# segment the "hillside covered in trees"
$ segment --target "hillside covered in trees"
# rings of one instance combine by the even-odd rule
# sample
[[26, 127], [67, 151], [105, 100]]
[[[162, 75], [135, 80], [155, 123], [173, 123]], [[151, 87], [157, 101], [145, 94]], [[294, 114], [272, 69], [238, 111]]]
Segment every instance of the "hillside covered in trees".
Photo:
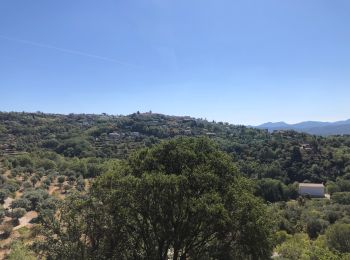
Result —
[[238, 163], [240, 170], [246, 175], [253, 178], [269, 178], [278, 179], [287, 184], [295, 182], [317, 182], [334, 181], [339, 177], [343, 177], [350, 172], [349, 164], [350, 136], [332, 136], [327, 138], [289, 131], [276, 131], [270, 134], [266, 131], [218, 122], [209, 122], [205, 120], [186, 117], [178, 117], [147, 113], [142, 114], [138, 113], [127, 116], [95, 115], [57, 115], [38, 113], [0, 113], [0, 155], [13, 155], [27, 153], [39, 153], [52, 152], [65, 157], [89, 158], [93, 157], [101, 159], [112, 158], [124, 159], [135, 150], [158, 143], [162, 140], [180, 136], [206, 136], [219, 144], [220, 148], [231, 155], [233, 161]]
[[[1, 209], [0, 246], [4, 255], [24, 254], [27, 258], [39, 255], [52, 259], [189, 259], [267, 259], [272, 256], [290, 259], [348, 259], [350, 234], [350, 136], [337, 136], [323, 137], [283, 130], [273, 132], [188, 117], [179, 117], [150, 113], [137, 113], [127, 116], [71, 114], [67, 115], [36, 113], [0, 113], [0, 159], [1, 181], [0, 198], [3, 205]], [[299, 196], [297, 182], [324, 182], [332, 199], [311, 199]]]

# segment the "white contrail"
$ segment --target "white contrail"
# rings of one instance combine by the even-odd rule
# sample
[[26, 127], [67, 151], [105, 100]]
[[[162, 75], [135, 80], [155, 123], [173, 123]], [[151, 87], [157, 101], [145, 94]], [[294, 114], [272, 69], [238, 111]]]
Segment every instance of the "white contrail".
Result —
[[20, 39], [10, 37], [2, 35], [0, 35], [0, 38], [4, 39], [34, 46], [39, 47], [50, 49], [76, 55], [88, 57], [106, 61], [111, 62], [117, 63], [123, 65], [132, 67], [137, 68], [137, 66], [110, 58], [102, 56], [92, 54], [75, 50], [63, 48], [51, 45], [36, 42]]

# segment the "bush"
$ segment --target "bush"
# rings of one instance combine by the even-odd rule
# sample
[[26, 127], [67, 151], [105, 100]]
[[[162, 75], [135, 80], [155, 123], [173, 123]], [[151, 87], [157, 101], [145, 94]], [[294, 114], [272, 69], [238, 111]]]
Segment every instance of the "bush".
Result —
[[346, 180], [339, 178], [338, 177], [336, 184], [337, 182], [337, 184], [342, 192], [350, 192], [350, 180]]
[[34, 187], [36, 183], [40, 180], [40, 177], [36, 175], [33, 175], [30, 179], [31, 184], [32, 182], [33, 187]]
[[46, 199], [47, 199], [49, 195], [48, 194], [46, 190], [41, 189], [38, 189], [34, 190], [30, 190], [25, 192], [22, 196], [23, 199], [26, 199], [30, 201], [31, 208], [29, 209], [32, 210], [37, 210], [38, 206]]
[[13, 218], [13, 222], [16, 227], [19, 223], [19, 218], [23, 217], [26, 213], [26, 210], [23, 208], [16, 208], [14, 209], [13, 209], [11, 213], [11, 217]]
[[11, 246], [11, 251], [8, 257], [9, 260], [33, 260], [37, 259], [31, 251], [23, 244], [19, 242], [17, 242]]
[[334, 224], [337, 220], [341, 219], [342, 215], [342, 213], [338, 211], [331, 210], [327, 210], [326, 212], [325, 210], [325, 215], [326, 219], [330, 224]]
[[325, 228], [326, 227], [327, 227], [329, 223], [321, 219], [312, 217], [311, 218], [307, 220], [306, 227], [306, 231], [311, 239], [316, 239], [320, 233], [322, 233]]
[[40, 188], [46, 190], [48, 190], [49, 189], [49, 185], [48, 185], [44, 183], [42, 184], [41, 184]]
[[43, 184], [46, 184], [44, 185], [50, 186], [51, 182], [50, 178], [45, 178], [47, 179], [43, 180]]
[[287, 186], [282, 183], [281, 181], [267, 178], [257, 181], [257, 195], [263, 197], [266, 201], [271, 202], [275, 202], [284, 200], [288, 199], [288, 190]]
[[339, 192], [341, 191], [339, 186], [334, 182], [328, 182], [326, 188], [328, 193], [331, 195], [334, 193]]
[[11, 206], [12, 209], [19, 208], [23, 208], [27, 210], [28, 211], [30, 211], [32, 209], [32, 205], [31, 201], [27, 199], [22, 197], [22, 198], [17, 199], [12, 202], [10, 206]]
[[22, 217], [26, 214], [26, 210], [23, 208], [16, 208], [12, 210], [11, 215], [13, 218], [18, 219]]
[[17, 167], [18, 165], [22, 167], [30, 167], [34, 165], [33, 161], [29, 155], [18, 155], [20, 156], [16, 156], [16, 157], [12, 164], [13, 164], [14, 167]]
[[6, 199], [7, 196], [8, 198], [9, 192], [8, 190], [0, 189], [0, 203], [3, 204], [5, 199]]
[[91, 155], [92, 155], [93, 147], [90, 143], [85, 140], [81, 138], [72, 138], [67, 140], [66, 140], [56, 148], [56, 152], [60, 153], [68, 157], [85, 157]]
[[70, 176], [69, 175], [68, 180], [71, 186], [72, 185], [73, 185], [76, 180], [76, 177], [74, 176]]
[[33, 187], [31, 182], [27, 181], [25, 181], [22, 185], [24, 189], [32, 188]]
[[345, 205], [350, 205], [350, 192], [338, 192], [334, 193], [331, 197], [332, 200], [337, 203]]
[[63, 189], [63, 193], [68, 193], [71, 188], [72, 187], [68, 184], [64, 185]]
[[56, 163], [53, 161], [48, 159], [44, 159], [42, 160], [38, 163], [38, 167], [42, 167], [43, 169], [48, 170], [56, 169], [57, 167]]
[[76, 189], [79, 191], [83, 191], [85, 188], [85, 180], [82, 178], [78, 178], [77, 181], [76, 185]]
[[284, 243], [279, 246], [277, 246], [277, 251], [283, 258], [281, 259], [288, 259], [295, 260], [302, 259], [310, 245], [310, 242], [306, 234], [296, 234], [291, 238], [287, 239]]
[[39, 210], [37, 211], [41, 212], [43, 210], [50, 210], [54, 211], [55, 210], [58, 203], [58, 200], [55, 198], [51, 196], [48, 197], [48, 198], [43, 201], [42, 202], [39, 206]]
[[292, 237], [292, 236], [287, 233], [286, 231], [282, 230], [281, 231], [277, 231], [275, 235], [276, 246], [277, 245], [279, 245], [283, 243], [288, 239]]
[[61, 176], [63, 175], [59, 176], [58, 175], [57, 180], [59, 184], [63, 184], [65, 180], [65, 176]]
[[0, 237], [3, 239], [4, 239], [8, 238], [11, 234], [13, 229], [13, 225], [10, 223], [8, 222], [0, 226], [0, 232], [1, 230], [0, 235], [1, 233]]
[[328, 228], [326, 235], [327, 244], [331, 250], [336, 251], [334, 252], [349, 253], [350, 251], [350, 224], [344, 224], [336, 223]]
[[8, 182], [6, 182], [6, 183], [2, 185], [2, 189], [6, 189], [10, 191], [12, 193], [17, 191], [18, 189], [19, 191], [20, 186], [16, 181], [12, 180], [8, 180]]
[[5, 210], [2, 208], [0, 208], [0, 223], [2, 221], [5, 216]]
[[3, 185], [6, 181], [6, 177], [2, 175], [0, 175], [0, 185]]

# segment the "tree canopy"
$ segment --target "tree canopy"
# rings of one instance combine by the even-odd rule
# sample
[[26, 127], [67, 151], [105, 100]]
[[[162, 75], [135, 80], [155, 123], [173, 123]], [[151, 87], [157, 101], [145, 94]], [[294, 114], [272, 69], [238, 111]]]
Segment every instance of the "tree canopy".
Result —
[[166, 259], [170, 256], [174, 259], [269, 259], [272, 250], [271, 235], [271, 227], [265, 206], [253, 194], [253, 187], [249, 181], [240, 175], [228, 156], [222, 152], [207, 138], [180, 138], [164, 142], [151, 148], [147, 148], [135, 154], [115, 170], [104, 174], [96, 180], [88, 197], [75, 196], [60, 208], [60, 218], [45, 219], [46, 242], [40, 247], [47, 256], [54, 258], [60, 255], [66, 258], [83, 259]]

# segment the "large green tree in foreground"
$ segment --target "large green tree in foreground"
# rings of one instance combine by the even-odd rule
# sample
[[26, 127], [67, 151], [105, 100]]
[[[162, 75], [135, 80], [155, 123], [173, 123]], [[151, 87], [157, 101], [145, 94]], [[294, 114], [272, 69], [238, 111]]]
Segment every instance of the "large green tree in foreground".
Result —
[[142, 150], [97, 179], [87, 196], [74, 196], [66, 201], [55, 216], [43, 217], [45, 242], [38, 244], [38, 250], [50, 259], [166, 259], [170, 258], [175, 259], [268, 259], [271, 255], [272, 246], [270, 236], [271, 228], [265, 207], [253, 194], [249, 181], [241, 177], [227, 155], [219, 150], [210, 140], [203, 138], [179, 138]]

